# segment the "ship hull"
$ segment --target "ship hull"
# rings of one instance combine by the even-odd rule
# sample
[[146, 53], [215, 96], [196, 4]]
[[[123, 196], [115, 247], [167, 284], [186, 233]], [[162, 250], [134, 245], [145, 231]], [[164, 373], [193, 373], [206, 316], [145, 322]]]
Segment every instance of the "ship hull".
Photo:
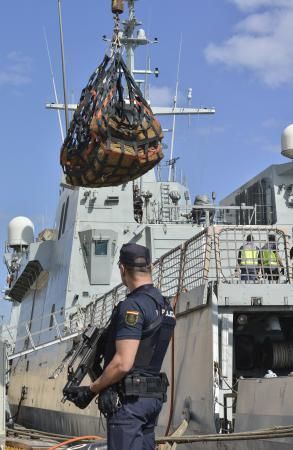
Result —
[[[217, 349], [215, 345], [218, 329], [215, 325], [216, 310], [213, 292], [206, 286], [200, 286], [179, 298], [178, 313], [174, 349], [170, 345], [163, 368], [167, 373], [174, 390], [174, 411], [171, 429], [175, 430], [185, 417], [189, 423], [186, 434], [216, 434], [218, 430], [217, 421], [214, 376], [214, 371]], [[24, 384], [27, 388], [27, 394], [19, 410], [17, 422], [27, 427], [55, 433], [76, 436], [96, 434], [104, 437], [106, 433], [105, 419], [101, 418], [94, 402], [85, 410], [81, 411], [69, 402], [61, 403], [62, 390], [66, 382], [66, 366], [56, 379], [49, 379], [72, 345], [70, 341], [31, 354], [27, 359], [23, 358], [13, 364], [9, 391], [12, 414], [16, 414], [21, 389]], [[293, 424], [293, 394], [293, 377], [278, 377], [274, 379], [244, 380], [238, 393], [239, 397], [235, 414], [236, 418], [236, 431], [249, 431], [276, 426], [287, 426]], [[293, 438], [282, 439], [205, 442], [183, 445], [179, 448], [185, 449], [262, 450], [292, 449]], [[165, 405], [160, 416], [157, 435], [164, 435], [170, 412], [170, 391], [169, 400]], [[172, 361], [176, 361], [173, 367], [176, 382], [172, 385]], [[185, 310], [187, 302], [189, 310]], [[83, 380], [85, 385], [89, 380]]]
[[[17, 422], [22, 425], [30, 429], [36, 429], [41, 431], [63, 435], [77, 436], [94, 435], [105, 437], [106, 429], [105, 419], [98, 416], [98, 414], [94, 415], [76, 414], [46, 409], [23, 406], [20, 411]], [[17, 405], [12, 405], [11, 410], [12, 414], [15, 414], [17, 410]]]

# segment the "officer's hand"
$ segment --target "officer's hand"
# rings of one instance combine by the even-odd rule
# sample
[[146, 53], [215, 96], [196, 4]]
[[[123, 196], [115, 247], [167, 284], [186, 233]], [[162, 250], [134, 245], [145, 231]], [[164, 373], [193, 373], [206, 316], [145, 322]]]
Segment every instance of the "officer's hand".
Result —
[[78, 408], [83, 409], [87, 407], [96, 395], [94, 392], [92, 392], [88, 386], [81, 386], [75, 387], [77, 386], [68, 388], [64, 393], [69, 401], [73, 402]]

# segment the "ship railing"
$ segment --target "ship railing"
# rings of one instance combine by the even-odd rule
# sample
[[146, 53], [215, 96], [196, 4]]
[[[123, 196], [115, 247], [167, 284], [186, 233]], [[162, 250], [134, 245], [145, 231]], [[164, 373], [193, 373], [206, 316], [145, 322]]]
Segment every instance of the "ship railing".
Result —
[[216, 278], [217, 282], [234, 284], [245, 283], [262, 283], [267, 284], [288, 283], [292, 283], [292, 265], [289, 258], [290, 250], [289, 238], [286, 228], [273, 226], [214, 226], [214, 240], [216, 272]]
[[[81, 333], [89, 324], [95, 324], [100, 327], [105, 326], [111, 315], [114, 306], [127, 296], [127, 288], [121, 284], [110, 291], [101, 296], [94, 297], [91, 302], [84, 307], [77, 305], [68, 309], [57, 311], [33, 320], [18, 324], [17, 332], [9, 327], [4, 333], [5, 340], [10, 344], [10, 353], [25, 354], [34, 349], [38, 349], [48, 345], [48, 342], [58, 342]], [[165, 296], [172, 298], [182, 291], [187, 291], [208, 281], [209, 264], [212, 254], [212, 227], [209, 227], [162, 256], [153, 264], [153, 276], [154, 284], [159, 287]]]
[[[64, 308], [36, 318], [29, 321], [19, 322], [17, 326], [8, 326], [3, 324], [0, 330], [0, 334], [1, 340], [7, 343], [8, 354], [15, 353], [26, 354], [48, 345], [53, 342], [60, 342], [74, 336], [79, 334], [84, 327], [84, 309], [77, 305], [64, 310]], [[71, 320], [74, 316], [75, 320]]]
[[[197, 234], [192, 238], [186, 241], [168, 252], [154, 262], [153, 267], [153, 284], [160, 289], [163, 295], [169, 298], [174, 298], [181, 292], [185, 292], [208, 282], [208, 278], [210, 263], [212, 255], [213, 227], [209, 227]], [[104, 295], [99, 297], [85, 308], [85, 316], [90, 323], [94, 323], [102, 327], [106, 323], [110, 316], [113, 308], [118, 302], [124, 299], [127, 294], [127, 290], [122, 284]]]
[[[165, 254], [153, 264], [153, 284], [158, 287], [165, 296], [171, 298], [182, 292], [186, 292], [209, 281], [214, 281], [220, 283], [292, 283], [292, 268], [289, 261], [289, 237], [286, 230], [278, 227], [253, 225], [249, 226], [217, 226], [209, 227]], [[91, 317], [95, 323], [103, 324], [108, 317], [114, 305], [126, 296], [126, 289], [121, 285], [97, 299], [94, 304], [88, 306], [91, 312]], [[246, 244], [248, 235], [251, 235], [256, 248], [255, 261], [246, 261], [255, 264], [245, 266], [240, 263], [239, 256], [241, 249]], [[263, 251], [270, 241], [270, 236], [275, 236], [275, 246], [279, 261], [276, 267], [273, 262], [268, 266], [265, 260]], [[246, 276], [246, 269], [249, 276]]]
[[[212, 281], [219, 283], [292, 283], [292, 269], [289, 257], [289, 238], [285, 228], [268, 226], [217, 226], [207, 227], [190, 239], [160, 257], [153, 265], [153, 277], [154, 285], [160, 289], [163, 295], [169, 298], [175, 297], [182, 292], [186, 292]], [[109, 319], [115, 305], [126, 297], [128, 291], [124, 285], [120, 284], [113, 289], [101, 296], [92, 297], [92, 301], [85, 306], [78, 305], [64, 310], [56, 311], [40, 318], [18, 324], [17, 332], [9, 327], [3, 328], [4, 339], [10, 344], [10, 352], [20, 352], [48, 345], [48, 342], [58, 342], [80, 334], [90, 324], [95, 324], [100, 327], [104, 327]], [[245, 246], [249, 235], [253, 236], [253, 243], [257, 249], [256, 253], [250, 254], [255, 260], [253, 265], [249, 264], [252, 271], [247, 271], [248, 277], [240, 261], [239, 254], [241, 247]], [[262, 250], [269, 244], [271, 235], [275, 235], [275, 245], [282, 265], [266, 267]]]

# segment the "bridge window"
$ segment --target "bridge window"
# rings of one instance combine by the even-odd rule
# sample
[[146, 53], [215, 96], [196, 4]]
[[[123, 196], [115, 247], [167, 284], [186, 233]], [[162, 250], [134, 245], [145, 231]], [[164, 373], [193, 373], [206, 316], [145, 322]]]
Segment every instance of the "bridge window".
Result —
[[98, 256], [106, 256], [108, 252], [108, 240], [101, 240], [99, 241], [95, 241], [95, 255]]

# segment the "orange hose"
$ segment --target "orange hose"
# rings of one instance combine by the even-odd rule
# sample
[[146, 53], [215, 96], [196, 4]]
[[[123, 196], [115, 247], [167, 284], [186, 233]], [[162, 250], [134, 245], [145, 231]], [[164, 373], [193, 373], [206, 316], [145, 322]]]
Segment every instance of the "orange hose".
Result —
[[49, 448], [49, 450], [54, 450], [72, 442], [74, 442], [82, 440], [103, 440], [103, 437], [99, 436], [83, 436], [79, 437], [73, 438], [58, 444]]

